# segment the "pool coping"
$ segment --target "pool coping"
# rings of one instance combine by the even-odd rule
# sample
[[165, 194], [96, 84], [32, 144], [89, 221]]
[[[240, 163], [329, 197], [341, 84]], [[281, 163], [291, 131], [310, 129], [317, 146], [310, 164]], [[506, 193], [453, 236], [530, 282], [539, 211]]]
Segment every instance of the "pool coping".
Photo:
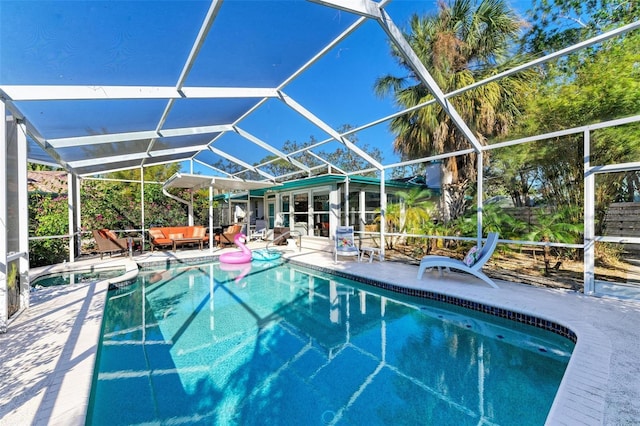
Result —
[[[640, 303], [604, 298], [597, 298], [570, 291], [533, 287], [529, 285], [498, 281], [499, 289], [492, 289], [471, 277], [454, 273], [433, 281], [428, 272], [422, 280], [416, 278], [417, 266], [392, 262], [361, 263], [352, 261], [335, 263], [330, 253], [303, 250], [284, 254], [288, 261], [316, 269], [327, 268], [329, 272], [348, 275], [390, 284], [403, 288], [410, 294], [415, 291], [431, 293], [515, 312], [560, 324], [575, 333], [577, 342], [547, 420], [547, 424], [581, 424], [590, 425], [630, 423], [640, 417], [640, 386], [623, 378], [640, 372], [640, 361], [637, 356], [640, 336], [637, 324], [640, 319]], [[0, 362], [4, 365], [22, 365], [27, 373], [37, 372], [38, 388], [30, 384], [29, 374], [7, 376], [7, 367], [0, 372], [0, 396], [5, 382], [13, 380], [19, 391], [23, 381], [27, 382], [14, 399], [8, 402], [0, 397], [0, 422], [42, 424], [84, 424], [107, 290], [110, 280], [89, 285], [76, 285], [68, 291], [39, 291], [44, 298], [36, 298], [32, 307], [19, 315], [9, 333], [0, 336], [0, 343], [24, 341], [25, 354], [0, 354]], [[137, 274], [138, 266], [161, 265], [175, 261], [194, 263], [209, 261], [218, 257], [208, 252], [189, 253], [187, 258], [162, 255], [144, 256], [101, 263], [122, 264], [131, 261]], [[46, 337], [57, 342], [49, 363], [45, 365], [36, 357], [29, 356], [33, 349], [30, 332], [36, 335], [43, 323], [59, 321]], [[600, 318], [596, 324], [590, 318]], [[29, 370], [30, 363], [34, 363], [34, 368]]]
[[124, 271], [122, 275], [103, 280], [94, 280], [97, 281], [105, 281], [114, 284], [130, 282], [136, 279], [138, 274], [139, 268], [137, 263], [132, 259], [124, 258], [102, 264], [89, 263], [85, 262], [81, 263], [66, 263], [31, 269], [29, 277], [31, 282], [46, 276], [60, 273], [77, 272], [92, 272], [109, 271], [123, 269]]

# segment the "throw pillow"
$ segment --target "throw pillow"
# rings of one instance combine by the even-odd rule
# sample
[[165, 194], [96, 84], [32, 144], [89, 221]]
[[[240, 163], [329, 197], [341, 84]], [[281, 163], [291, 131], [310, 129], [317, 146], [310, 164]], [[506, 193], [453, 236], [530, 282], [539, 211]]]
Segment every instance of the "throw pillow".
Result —
[[350, 238], [346, 237], [341, 237], [343, 238], [339, 238], [338, 243], [338, 247], [351, 247], [353, 246], [353, 242]]
[[149, 230], [149, 232], [150, 236], [154, 239], [160, 239], [165, 238], [163, 232], [160, 230]]
[[179, 239], [183, 238], [183, 233], [176, 233], [172, 234], [169, 234], [169, 239]]
[[206, 233], [206, 229], [203, 227], [194, 227], [193, 232], [193, 237], [196, 238], [200, 238], [204, 237]]
[[477, 246], [473, 246], [464, 258], [463, 261], [464, 264], [470, 267], [471, 266], [477, 261], [479, 252]]
[[118, 238], [116, 234], [112, 231], [107, 229], [104, 230], [106, 237], [112, 240], [117, 240]]

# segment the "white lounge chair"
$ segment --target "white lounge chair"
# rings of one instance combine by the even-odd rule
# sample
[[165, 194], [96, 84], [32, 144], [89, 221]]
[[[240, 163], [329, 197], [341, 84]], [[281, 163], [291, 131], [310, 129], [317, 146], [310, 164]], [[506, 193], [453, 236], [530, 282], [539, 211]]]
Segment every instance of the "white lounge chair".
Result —
[[335, 238], [334, 259], [334, 263], [337, 263], [338, 256], [355, 256], [359, 261], [360, 257], [360, 252], [355, 243], [353, 226], [338, 226], [336, 230]]
[[434, 268], [438, 268], [442, 275], [442, 268], [454, 269], [469, 273], [479, 278], [494, 288], [500, 288], [487, 276], [481, 270], [484, 265], [492, 255], [497, 245], [498, 239], [498, 233], [489, 233], [486, 242], [478, 252], [476, 260], [473, 264], [469, 265], [462, 261], [444, 256], [428, 255], [422, 258], [416, 278], [421, 279], [426, 269]]

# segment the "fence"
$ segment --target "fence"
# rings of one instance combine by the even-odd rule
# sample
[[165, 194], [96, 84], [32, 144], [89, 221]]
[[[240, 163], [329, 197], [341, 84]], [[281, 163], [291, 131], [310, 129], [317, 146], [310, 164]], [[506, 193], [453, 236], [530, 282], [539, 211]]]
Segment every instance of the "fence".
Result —
[[640, 203], [629, 202], [611, 203], [605, 215], [604, 224], [605, 230], [604, 232], [606, 236], [631, 237], [640, 237]]

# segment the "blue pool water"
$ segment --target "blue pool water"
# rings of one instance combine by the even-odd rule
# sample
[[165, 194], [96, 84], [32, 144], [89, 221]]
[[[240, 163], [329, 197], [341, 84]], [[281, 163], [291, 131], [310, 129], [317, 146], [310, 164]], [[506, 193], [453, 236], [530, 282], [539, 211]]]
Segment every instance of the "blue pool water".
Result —
[[42, 276], [35, 279], [31, 284], [33, 289], [37, 289], [43, 287], [47, 287], [74, 284], [84, 284], [117, 277], [122, 275], [125, 272], [124, 269], [115, 269], [113, 270], [89, 271], [79, 271], [55, 273]]
[[143, 271], [134, 285], [110, 293], [107, 301], [87, 424], [104, 425], [152, 423], [156, 424], [287, 425], [363, 424], [504, 425], [543, 425], [573, 349], [573, 343], [553, 333], [461, 308], [389, 292], [288, 264], [256, 262], [233, 267], [217, 264], [175, 267], [165, 270]]

